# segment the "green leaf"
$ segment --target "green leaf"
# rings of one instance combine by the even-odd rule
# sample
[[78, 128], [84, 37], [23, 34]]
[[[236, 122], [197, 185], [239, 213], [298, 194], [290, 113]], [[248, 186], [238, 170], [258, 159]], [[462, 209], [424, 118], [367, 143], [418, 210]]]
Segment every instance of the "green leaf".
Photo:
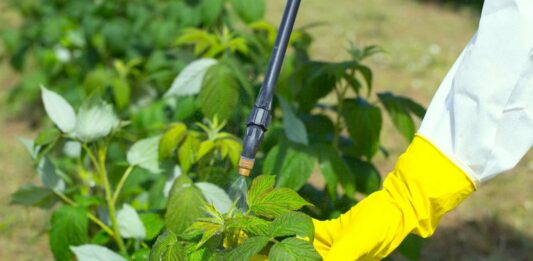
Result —
[[195, 61], [190, 64], [185, 68], [181, 72], [176, 78], [172, 84], [170, 88], [164, 96], [166, 97], [177, 96], [184, 96], [199, 94], [202, 84], [205, 80], [204, 78], [209, 69], [213, 66], [217, 64], [217, 60], [213, 59], [204, 58]]
[[205, 0], [201, 2], [201, 7], [202, 19], [205, 24], [209, 26], [214, 24], [221, 15], [223, 10], [224, 4], [224, 0]]
[[350, 136], [353, 140], [354, 151], [357, 156], [366, 156], [367, 159], [371, 160], [379, 148], [380, 140], [380, 134], [382, 126], [382, 115], [379, 108], [366, 102], [365, 100], [359, 98], [357, 99], [349, 99], [345, 100], [342, 113], [348, 129]]
[[394, 125], [399, 132], [404, 136], [407, 141], [411, 141], [414, 137], [415, 133], [415, 125], [408, 108], [404, 105], [402, 100], [390, 93], [381, 93], [377, 95], [386, 109], [391, 118]]
[[154, 137], [148, 138], [138, 141], [128, 150], [127, 157], [128, 163], [133, 166], [138, 166], [143, 168], [153, 173], [157, 173], [161, 172], [159, 165], [159, 161], [158, 154], [160, 141], [161, 137], [159, 135]]
[[113, 93], [114, 100], [116, 104], [119, 109], [125, 109], [130, 104], [131, 88], [127, 80], [123, 78], [117, 78], [112, 81], [111, 85]]
[[88, 242], [88, 218], [84, 209], [70, 206], [63, 206], [53, 212], [51, 220], [51, 227], [49, 237], [49, 245], [56, 260], [63, 261], [71, 260], [72, 254], [69, 249], [70, 246], [77, 246]]
[[211, 140], [201, 141], [198, 152], [197, 156], [199, 160], [200, 159], [201, 159], [215, 149], [215, 145], [214, 141]]
[[288, 238], [276, 244], [271, 248], [269, 255], [269, 261], [293, 261], [316, 260], [321, 260], [320, 256], [309, 242], [300, 239], [294, 238]]
[[248, 0], [230, 0], [231, 3], [234, 10], [245, 23], [251, 23], [260, 20], [264, 17], [265, 13], [265, 4], [264, 0], [256, 0], [252, 1]]
[[303, 119], [306, 126], [308, 132], [309, 140], [313, 141], [313, 143], [331, 143], [333, 137], [334, 129], [334, 125], [330, 118], [324, 115], [306, 115]]
[[201, 110], [207, 118], [213, 118], [217, 116], [219, 120], [223, 121], [228, 119], [236, 112], [239, 107], [239, 84], [230, 68], [224, 64], [218, 64], [209, 69], [205, 77], [202, 88], [199, 93], [198, 100]]
[[344, 160], [349, 167], [351, 172], [355, 176], [356, 180], [357, 190], [362, 193], [368, 195], [380, 189], [381, 181], [381, 177], [376, 167], [371, 163], [359, 160], [359, 159], [349, 157]]
[[271, 175], [260, 175], [253, 180], [247, 194], [247, 204], [250, 205], [257, 200], [258, 200], [263, 197], [274, 189], [275, 181], [275, 176]]
[[265, 236], [255, 236], [247, 239], [241, 244], [229, 252], [225, 259], [227, 260], [242, 261], [249, 261], [252, 257], [258, 253], [266, 246], [270, 239], [269, 237]]
[[151, 240], [155, 238], [160, 233], [163, 228], [165, 224], [163, 219], [158, 214], [152, 213], [142, 213], [139, 215], [143, 224], [146, 229], [146, 236], [145, 240]]
[[197, 153], [199, 149], [200, 145], [200, 141], [197, 133], [193, 132], [188, 132], [187, 136], [181, 145], [178, 149], [178, 157], [181, 169], [182, 169], [183, 173], [187, 173], [192, 165], [197, 161]]
[[119, 124], [119, 120], [115, 114], [111, 105], [106, 103], [98, 98], [94, 97], [83, 103], [78, 112], [76, 129], [75, 130], [75, 136], [84, 142], [90, 142], [106, 136]]
[[30, 155], [31, 155], [32, 159], [34, 159], [37, 157], [38, 153], [38, 148], [36, 148], [35, 143], [33, 140], [28, 139], [21, 137], [17, 137], [18, 140], [23, 146]]
[[163, 159], [171, 157], [181, 141], [186, 137], [187, 130], [187, 126], [182, 123], [175, 123], [165, 132], [161, 138], [159, 145], [159, 159]]
[[314, 160], [312, 156], [298, 148], [288, 145], [278, 145], [270, 150], [264, 162], [263, 169], [263, 173], [267, 175], [277, 175], [278, 177], [277, 186], [287, 187], [297, 191], [306, 183], [312, 172], [314, 164]]
[[245, 216], [239, 216], [232, 218], [227, 221], [227, 227], [230, 228], [243, 230], [253, 236], [271, 236], [271, 231], [270, 233], [271, 227], [270, 222], [255, 216], [249, 215]]
[[291, 84], [295, 86], [296, 95], [295, 97], [298, 102], [300, 110], [307, 112], [314, 108], [318, 100], [328, 95], [335, 87], [337, 80], [335, 69], [339, 67], [334, 64], [319, 62], [312, 62], [302, 65], [291, 78]]
[[309, 239], [312, 242], [314, 238], [314, 228], [313, 223], [310, 217], [302, 213], [296, 212], [290, 212], [286, 214], [277, 218], [272, 222], [271, 227], [271, 235], [274, 237], [279, 237], [296, 236]]
[[85, 89], [86, 94], [90, 95], [96, 93], [102, 94], [105, 88], [111, 84], [111, 80], [113, 77], [113, 72], [107, 69], [96, 69], [88, 73], [83, 83], [84, 91]]
[[398, 251], [405, 257], [409, 260], [413, 261], [417, 261], [420, 260], [424, 241], [421, 237], [411, 234], [409, 234], [403, 241], [398, 248]]
[[54, 142], [55, 141], [59, 138], [61, 134], [57, 129], [58, 128], [52, 127], [54, 128], [47, 128], [40, 132], [34, 142], [36, 147], [37, 146], [42, 146], [47, 145]]
[[232, 202], [230, 198], [224, 190], [217, 186], [217, 185], [205, 182], [199, 182], [194, 185], [201, 190], [202, 194], [207, 202], [213, 205], [216, 210], [221, 213], [224, 214], [228, 212], [232, 204]]
[[63, 191], [65, 188], [65, 183], [58, 175], [55, 167], [48, 157], [43, 157], [39, 163], [37, 167], [37, 171], [41, 180], [45, 186], [49, 188], [54, 190]]
[[222, 158], [226, 158], [227, 157], [233, 165], [233, 166], [237, 166], [239, 161], [242, 150], [242, 146], [240, 142], [234, 139], [226, 138], [224, 139], [219, 139], [215, 141], [216, 146], [220, 149]]
[[325, 179], [328, 192], [331, 199], [337, 199], [337, 184], [339, 183], [343, 187], [344, 191], [349, 197], [353, 197], [355, 193], [356, 181], [349, 168], [339, 154], [339, 152], [330, 145], [322, 144], [316, 145], [313, 148], [318, 157], [320, 169]]
[[291, 105], [280, 96], [277, 96], [283, 111], [283, 124], [286, 136], [290, 141], [301, 144], [308, 145], [309, 141], [306, 128], [304, 124], [296, 115]]
[[365, 80], [367, 87], [368, 93], [370, 94], [372, 90], [373, 75], [372, 70], [368, 67], [363, 65], [359, 65], [357, 68]]
[[184, 231], [199, 218], [205, 216], [204, 206], [206, 204], [204, 199], [200, 190], [193, 185], [191, 180], [185, 175], [181, 175], [175, 182], [170, 195], [165, 216], [166, 228], [175, 233], [180, 234]]
[[125, 258], [114, 252], [106, 247], [98, 245], [86, 244], [78, 247], [72, 246], [70, 248], [75, 254], [78, 261], [127, 261]]
[[117, 216], [118, 225], [120, 236], [124, 238], [132, 238], [140, 240], [146, 238], [146, 230], [136, 210], [132, 206], [128, 204], [124, 204], [121, 210], [118, 211]]
[[74, 110], [70, 104], [62, 97], [58, 94], [47, 89], [43, 86], [41, 86], [42, 98], [44, 105], [46, 111], [51, 120], [55, 123], [58, 128], [65, 133], [68, 133], [74, 130], [76, 126], [76, 116]]
[[261, 197], [256, 197], [253, 201], [249, 201], [248, 205], [251, 211], [255, 213], [256, 215], [263, 216], [267, 218], [273, 218], [278, 217], [291, 211], [297, 210], [307, 205], [312, 205], [301, 197], [294, 191], [290, 189], [286, 188], [277, 188], [261, 195]]
[[160, 235], [155, 243], [152, 248], [149, 259], [151, 261], [179, 261], [186, 260], [186, 253], [184, 247], [179, 243], [177, 238], [175, 234], [169, 231], [168, 231]]
[[11, 195], [11, 199], [10, 204], [15, 204], [27, 206], [36, 206], [44, 208], [49, 208], [53, 206], [58, 200], [54, 193], [51, 189], [47, 188], [39, 187], [32, 184], [25, 184], [20, 187], [16, 192]]

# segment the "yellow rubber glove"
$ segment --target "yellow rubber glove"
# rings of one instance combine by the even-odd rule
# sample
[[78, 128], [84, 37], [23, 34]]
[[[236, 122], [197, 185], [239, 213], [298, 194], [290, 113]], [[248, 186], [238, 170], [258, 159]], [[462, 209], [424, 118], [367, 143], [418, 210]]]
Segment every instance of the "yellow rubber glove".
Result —
[[421, 136], [416, 136], [412, 143], [407, 150], [400, 158], [394, 170], [384, 181], [383, 189], [368, 196], [349, 211], [337, 219], [326, 221], [314, 220], [315, 230], [315, 239], [313, 244], [324, 260], [379, 260], [390, 254], [411, 231], [423, 237], [428, 237], [433, 234], [441, 217], [446, 213], [453, 209], [475, 190], [475, 186], [462, 170], [454, 164], [432, 144]]

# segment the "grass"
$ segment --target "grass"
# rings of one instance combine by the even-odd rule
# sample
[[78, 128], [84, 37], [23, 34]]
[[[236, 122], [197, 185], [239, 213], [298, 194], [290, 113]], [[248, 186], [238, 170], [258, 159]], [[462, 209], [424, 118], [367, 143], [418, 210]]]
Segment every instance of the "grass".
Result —
[[[427, 105], [440, 82], [455, 59], [475, 30], [476, 18], [468, 12], [458, 12], [431, 5], [425, 5], [409, 0], [336, 0], [332, 1], [302, 1], [297, 27], [319, 22], [325, 23], [309, 29], [316, 41], [312, 47], [314, 57], [326, 60], [340, 60], [347, 57], [345, 49], [350, 41], [361, 44], [380, 44], [387, 52], [372, 59], [371, 64], [375, 72], [375, 88], [379, 90], [389, 90], [412, 97]], [[527, 260], [529, 253], [533, 253], [533, 191], [529, 190], [533, 182], [533, 155], [529, 155], [512, 173], [500, 177], [483, 185], [477, 192], [455, 211], [443, 218], [439, 231], [426, 243], [421, 260]], [[3, 64], [0, 68], [0, 185], [0, 246], [0, 260], [35, 260], [38, 252], [38, 260], [52, 260], [45, 233], [49, 214], [40, 210], [9, 206], [9, 196], [19, 185], [37, 180], [30, 164], [30, 160], [16, 140], [16, 136], [34, 137], [35, 133], [29, 130], [25, 123], [5, 120], [10, 111], [3, 102], [7, 91], [18, 77]], [[380, 156], [376, 161], [384, 174], [393, 167], [399, 154], [404, 150], [407, 144], [392, 128], [389, 123], [382, 134], [382, 140], [392, 154], [387, 158]], [[268, 1], [268, 20], [277, 24], [282, 13], [285, 1]], [[0, 28], [16, 24], [16, 17], [2, 8], [0, 2], [1, 21], [10, 21], [2, 24]]]

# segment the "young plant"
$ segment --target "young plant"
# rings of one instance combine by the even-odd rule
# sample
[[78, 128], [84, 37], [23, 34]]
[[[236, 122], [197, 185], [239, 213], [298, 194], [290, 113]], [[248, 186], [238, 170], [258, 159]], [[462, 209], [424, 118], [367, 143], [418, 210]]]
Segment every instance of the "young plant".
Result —
[[[166, 219], [168, 231], [161, 235], [155, 243], [150, 255], [150, 260], [250, 260], [253, 256], [267, 258], [274, 261], [280, 260], [322, 260], [311, 244], [314, 236], [314, 228], [310, 217], [302, 213], [294, 211], [310, 204], [293, 191], [287, 188], [275, 188], [275, 177], [264, 175], [254, 179], [248, 192], [246, 200], [248, 208], [245, 212], [240, 210], [233, 205], [228, 209], [221, 211], [214, 206], [204, 201], [200, 195], [199, 189], [186, 177], [181, 177], [174, 185], [167, 211]], [[192, 219], [184, 219], [183, 212], [186, 208], [188, 212], [187, 218], [191, 216], [190, 211], [194, 211], [196, 218]]]

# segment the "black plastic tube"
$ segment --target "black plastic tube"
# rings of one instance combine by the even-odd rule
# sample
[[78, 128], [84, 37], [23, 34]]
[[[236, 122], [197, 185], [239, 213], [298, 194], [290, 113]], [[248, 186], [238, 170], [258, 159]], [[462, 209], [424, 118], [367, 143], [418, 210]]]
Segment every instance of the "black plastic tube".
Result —
[[253, 166], [257, 150], [262, 140], [265, 131], [266, 131], [271, 120], [271, 111], [275, 88], [283, 63], [300, 4], [301, 0], [288, 0], [279, 29], [274, 48], [273, 48], [268, 68], [261, 88], [253, 109], [250, 114], [247, 124], [247, 130], [244, 138], [243, 147], [243, 151], [241, 157], [241, 162], [251, 163], [251, 167], [249, 164], [240, 164], [240, 168], [247, 168], [249, 172]]

